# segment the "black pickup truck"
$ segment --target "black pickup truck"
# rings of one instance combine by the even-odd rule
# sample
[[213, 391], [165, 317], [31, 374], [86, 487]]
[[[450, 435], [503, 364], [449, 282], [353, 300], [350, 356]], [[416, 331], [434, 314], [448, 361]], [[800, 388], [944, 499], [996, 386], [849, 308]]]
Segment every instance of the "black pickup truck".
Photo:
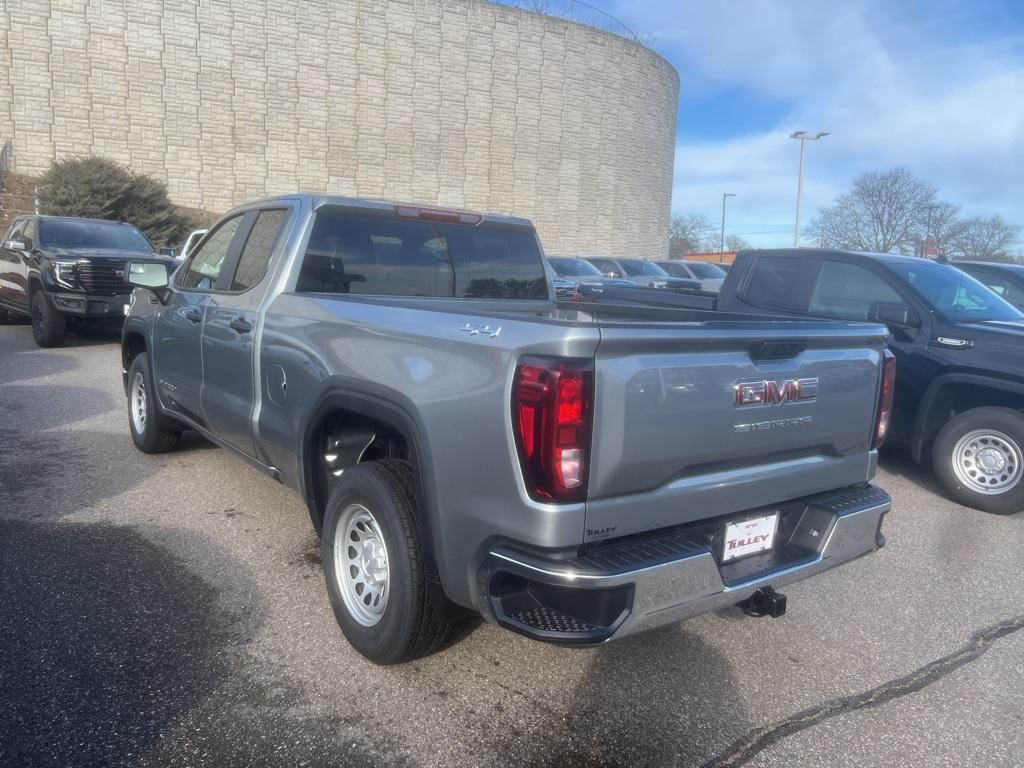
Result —
[[599, 298], [583, 297], [605, 303], [640, 303], [792, 317], [813, 317], [880, 322], [890, 328], [889, 346], [897, 358], [894, 404], [889, 442], [908, 445], [916, 462], [931, 461], [934, 473], [952, 498], [963, 504], [994, 514], [1009, 514], [1024, 510], [1024, 356], [1024, 314], [970, 275], [953, 266], [911, 257], [821, 249], [740, 251], [717, 297], [695, 297], [654, 290], [607, 291]]
[[125, 279], [127, 261], [158, 262], [174, 265], [173, 259], [158, 253], [148, 239], [133, 225], [115, 221], [68, 217], [24, 215], [15, 218], [0, 243], [0, 323], [12, 314], [30, 316], [35, 340], [40, 347], [53, 347], [62, 345], [70, 322], [72, 329], [107, 321], [122, 323], [131, 291]]

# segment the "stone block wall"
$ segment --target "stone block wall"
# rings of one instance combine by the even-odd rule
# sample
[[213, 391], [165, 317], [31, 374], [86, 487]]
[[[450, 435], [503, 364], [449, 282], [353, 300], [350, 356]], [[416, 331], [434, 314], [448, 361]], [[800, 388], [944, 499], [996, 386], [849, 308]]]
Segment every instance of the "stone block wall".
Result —
[[0, 139], [14, 142], [14, 172], [38, 175], [56, 158], [101, 154], [167, 181], [176, 204], [218, 213], [253, 198], [295, 190], [404, 200], [519, 215], [534, 219], [548, 253], [664, 257], [667, 247], [679, 82], [676, 71], [655, 53], [631, 41], [585, 25], [474, 0], [8, 0], [0, 6]]

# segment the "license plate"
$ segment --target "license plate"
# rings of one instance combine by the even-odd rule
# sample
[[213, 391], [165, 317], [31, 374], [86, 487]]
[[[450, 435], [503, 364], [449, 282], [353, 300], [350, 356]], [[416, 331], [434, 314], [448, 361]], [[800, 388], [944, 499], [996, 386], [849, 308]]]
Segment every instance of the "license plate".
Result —
[[723, 544], [722, 557], [722, 563], [744, 556], [768, 550], [773, 547], [778, 525], [778, 512], [766, 515], [747, 519], [726, 524]]

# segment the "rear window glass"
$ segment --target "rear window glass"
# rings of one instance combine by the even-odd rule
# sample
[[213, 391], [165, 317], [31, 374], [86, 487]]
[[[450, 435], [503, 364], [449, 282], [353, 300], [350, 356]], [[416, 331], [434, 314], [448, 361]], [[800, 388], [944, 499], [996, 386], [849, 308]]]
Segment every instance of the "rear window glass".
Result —
[[809, 307], [811, 290], [816, 281], [819, 264], [813, 259], [801, 257], [775, 256], [758, 256], [755, 266], [744, 292], [745, 299], [754, 306], [806, 313]]
[[502, 299], [548, 299], [548, 288], [536, 237], [532, 231], [484, 225], [472, 227], [360, 214], [338, 209], [324, 208], [317, 213], [296, 287], [299, 292], [323, 292], [362, 295], [384, 295]]

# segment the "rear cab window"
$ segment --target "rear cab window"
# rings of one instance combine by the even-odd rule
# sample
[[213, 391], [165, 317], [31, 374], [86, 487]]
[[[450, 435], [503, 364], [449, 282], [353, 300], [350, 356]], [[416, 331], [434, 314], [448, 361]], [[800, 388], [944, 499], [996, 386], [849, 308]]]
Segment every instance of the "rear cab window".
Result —
[[485, 222], [472, 226], [401, 218], [393, 214], [355, 211], [340, 207], [326, 206], [318, 209], [296, 284], [296, 291], [376, 296], [543, 300], [549, 299], [547, 280], [534, 230]]
[[757, 307], [791, 312], [808, 313], [812, 290], [815, 284], [820, 266], [820, 261], [814, 258], [798, 256], [781, 256], [761, 255], [756, 257], [756, 262], [743, 290], [743, 298], [747, 303]]

